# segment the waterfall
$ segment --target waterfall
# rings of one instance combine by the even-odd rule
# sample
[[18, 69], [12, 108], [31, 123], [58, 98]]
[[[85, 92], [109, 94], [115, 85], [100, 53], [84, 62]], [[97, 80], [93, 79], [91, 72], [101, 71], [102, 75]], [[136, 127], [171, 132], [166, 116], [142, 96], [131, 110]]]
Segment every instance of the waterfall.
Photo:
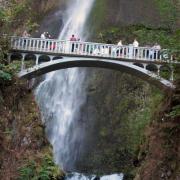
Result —
[[[46, 130], [48, 138], [51, 143], [53, 147], [54, 158], [56, 163], [61, 166], [64, 170], [74, 170], [74, 165], [76, 161], [81, 153], [82, 149], [83, 135], [83, 128], [79, 122], [81, 113], [80, 109], [86, 99], [85, 87], [84, 84], [85, 72], [77, 68], [62, 70], [50, 73], [46, 75], [45, 80], [40, 83], [35, 92], [36, 98], [42, 113], [43, 120], [46, 125]], [[63, 29], [60, 31], [59, 39], [69, 39], [72, 34], [81, 39], [85, 39], [84, 32], [84, 26], [94, 1], [95, 0], [70, 0], [68, 8], [64, 15], [63, 21], [64, 23]]]
[[[43, 120], [46, 126], [46, 131], [48, 138], [51, 143], [53, 147], [54, 158], [56, 163], [61, 166], [64, 170], [73, 171], [75, 170], [75, 163], [82, 153], [83, 149], [83, 145], [85, 133], [84, 134], [85, 129], [83, 124], [81, 121], [81, 108], [84, 103], [86, 99], [86, 95], [85, 88], [86, 90], [85, 76], [86, 74], [84, 70], [76, 68], [71, 69], [62, 70], [50, 73], [46, 75], [44, 80], [40, 83], [35, 92], [36, 99], [39, 105], [42, 115]], [[81, 40], [85, 40], [86, 38], [84, 31], [84, 26], [89, 13], [93, 4], [94, 0], [71, 0], [68, 8], [64, 15], [63, 22], [64, 20], [64, 25], [59, 35], [59, 39], [69, 39], [72, 34], [81, 39]], [[121, 180], [124, 176], [121, 174], [115, 174], [107, 176], [98, 177], [94, 175], [88, 176], [82, 174], [74, 173], [70, 173], [64, 178], [67, 180], [93, 180], [97, 179], [106, 180]]]

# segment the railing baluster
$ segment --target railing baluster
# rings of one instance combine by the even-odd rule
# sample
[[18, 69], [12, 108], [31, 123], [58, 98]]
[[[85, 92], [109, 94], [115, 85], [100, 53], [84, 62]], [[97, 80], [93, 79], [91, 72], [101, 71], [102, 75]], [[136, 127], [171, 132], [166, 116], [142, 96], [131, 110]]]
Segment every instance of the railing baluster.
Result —
[[45, 51], [49, 52], [51, 47], [50, 46], [50, 40], [48, 40], [47, 43], [47, 50]]
[[122, 58], [126, 57], [125, 56], [125, 47], [122, 47]]
[[25, 50], [29, 49], [28, 48], [28, 40], [29, 39], [25, 38]]
[[88, 45], [87, 54], [90, 55], [91, 47], [89, 43], [88, 42], [87, 47]]
[[158, 52], [159, 51], [155, 50], [155, 58], [153, 59], [157, 60], [158, 58]]
[[20, 49], [21, 49], [21, 39], [18, 39], [17, 42], [17, 48]]
[[144, 59], [147, 59], [147, 49], [144, 50], [144, 56], [145, 54]]
[[37, 43], [37, 51], [39, 51], [40, 47], [40, 40], [38, 38]]
[[83, 43], [83, 55], [87, 55], [87, 43]]
[[40, 51], [44, 50], [43, 49], [44, 41], [40, 40]]
[[79, 54], [78, 50], [79, 48], [79, 44], [80, 43], [76, 42], [76, 48], [74, 49], [76, 49], [75, 53], [78, 54]]
[[36, 42], [33, 38], [32, 42], [33, 40], [32, 45], [32, 50], [36, 49], [35, 48]]
[[62, 43], [62, 53], [65, 53], [65, 49], [66, 43], [64, 40]]
[[30, 38], [29, 40], [28, 38], [28, 45], [27, 43], [28, 49], [29, 50], [30, 50], [31, 42]]
[[57, 53], [58, 49], [57, 51], [58, 47], [58, 44], [56, 40], [54, 43], [54, 51], [56, 51]]
[[58, 41], [57, 44], [57, 51], [58, 53], [62, 53], [62, 42]]

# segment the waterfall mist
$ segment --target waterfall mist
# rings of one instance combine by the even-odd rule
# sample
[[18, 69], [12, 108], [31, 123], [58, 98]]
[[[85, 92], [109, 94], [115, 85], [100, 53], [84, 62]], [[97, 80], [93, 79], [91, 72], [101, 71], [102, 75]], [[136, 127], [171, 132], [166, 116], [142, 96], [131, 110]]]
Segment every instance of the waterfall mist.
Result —
[[[86, 93], [85, 91], [86, 87], [84, 82], [86, 73], [85, 71], [77, 68], [62, 70], [50, 73], [46, 75], [45, 80], [40, 83], [35, 92], [36, 98], [39, 105], [46, 128], [47, 136], [53, 147], [53, 152], [56, 163], [60, 165], [64, 170], [73, 170], [75, 169], [74, 165], [76, 161], [80, 156], [83, 150], [83, 144], [85, 132], [84, 126], [81, 122], [81, 108], [84, 103], [86, 99]], [[69, 3], [68, 8], [64, 14], [63, 19], [63, 27], [60, 31], [59, 39], [69, 39], [72, 34], [81, 39], [85, 40], [84, 31], [84, 26], [93, 4], [94, 0], [70, 0]]]

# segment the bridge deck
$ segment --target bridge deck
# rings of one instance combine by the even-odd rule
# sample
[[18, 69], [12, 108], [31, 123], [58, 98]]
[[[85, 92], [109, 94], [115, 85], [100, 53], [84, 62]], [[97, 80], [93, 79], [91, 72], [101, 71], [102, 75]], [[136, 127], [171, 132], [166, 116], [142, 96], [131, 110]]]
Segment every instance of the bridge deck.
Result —
[[[41, 53], [51, 55], [60, 55], [71, 56], [76, 57], [74, 56], [83, 57], [91, 57], [107, 59], [109, 58], [114, 59], [120, 60], [131, 61], [152, 62], [157, 64], [160, 63], [168, 63], [170, 62], [172, 58], [168, 55], [166, 50], [160, 50], [153, 48], [142, 47], [138, 47], [136, 48], [131, 45], [127, 46], [120, 46], [112, 44], [93, 43], [89, 42], [69, 41], [58, 40], [46, 39], [32, 38], [12, 37], [11, 40], [11, 50], [15, 51], [19, 51], [27, 53]], [[169, 60], [165, 61], [164, 62], [164, 58]], [[176, 63], [175, 61], [172, 63]]]

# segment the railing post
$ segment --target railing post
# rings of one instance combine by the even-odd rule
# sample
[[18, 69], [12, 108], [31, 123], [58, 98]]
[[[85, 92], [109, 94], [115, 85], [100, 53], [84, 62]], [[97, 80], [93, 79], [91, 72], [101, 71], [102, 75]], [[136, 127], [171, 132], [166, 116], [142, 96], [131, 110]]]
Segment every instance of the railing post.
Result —
[[25, 58], [26, 53], [25, 55], [25, 53], [22, 54], [21, 65], [21, 71], [24, 70], [25, 66], [24, 62]]

